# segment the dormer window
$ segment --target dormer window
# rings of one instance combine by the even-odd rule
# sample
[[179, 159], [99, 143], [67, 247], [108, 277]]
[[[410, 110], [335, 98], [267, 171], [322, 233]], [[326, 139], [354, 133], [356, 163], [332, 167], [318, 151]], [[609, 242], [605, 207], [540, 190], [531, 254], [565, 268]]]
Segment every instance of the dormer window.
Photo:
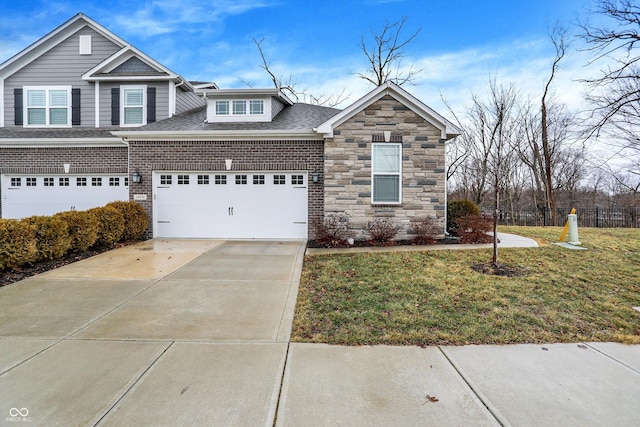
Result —
[[258, 116], [264, 114], [264, 100], [260, 99], [261, 100], [215, 100], [215, 114], [219, 116], [226, 116], [230, 115], [235, 116]]
[[216, 115], [228, 115], [229, 113], [229, 101], [216, 101], [215, 104]]
[[255, 115], [260, 115], [264, 114], [264, 101], [262, 100], [250, 100], [250, 114]]
[[234, 100], [233, 103], [233, 114], [236, 115], [245, 115], [246, 113], [246, 101], [242, 100]]

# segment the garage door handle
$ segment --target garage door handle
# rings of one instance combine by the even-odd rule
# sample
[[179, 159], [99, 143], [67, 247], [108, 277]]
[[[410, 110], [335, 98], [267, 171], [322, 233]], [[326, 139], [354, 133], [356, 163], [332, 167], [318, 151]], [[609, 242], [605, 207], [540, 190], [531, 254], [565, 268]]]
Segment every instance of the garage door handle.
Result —
[[233, 214], [233, 207], [229, 207], [228, 210], [228, 214], [229, 216], [233, 216], [234, 212]]

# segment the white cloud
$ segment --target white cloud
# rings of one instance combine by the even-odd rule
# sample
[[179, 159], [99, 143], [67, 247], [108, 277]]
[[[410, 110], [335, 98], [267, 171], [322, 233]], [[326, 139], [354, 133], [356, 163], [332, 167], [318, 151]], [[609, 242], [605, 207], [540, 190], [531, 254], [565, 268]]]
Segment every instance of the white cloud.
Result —
[[197, 26], [201, 31], [201, 24], [207, 25], [221, 22], [224, 17], [241, 14], [254, 9], [267, 7], [268, 3], [262, 0], [210, 0], [205, 2], [194, 0], [183, 0], [178, 3], [172, 0], [155, 0], [142, 4], [142, 7], [130, 13], [122, 14], [115, 17], [116, 26], [131, 34], [143, 37], [151, 37], [180, 31], [187, 32], [194, 30], [189, 26]]

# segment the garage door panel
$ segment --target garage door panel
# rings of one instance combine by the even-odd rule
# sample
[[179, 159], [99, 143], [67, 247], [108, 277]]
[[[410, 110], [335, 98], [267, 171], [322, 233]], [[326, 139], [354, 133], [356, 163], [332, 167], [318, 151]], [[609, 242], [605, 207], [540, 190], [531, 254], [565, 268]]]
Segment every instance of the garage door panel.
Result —
[[[292, 173], [261, 172], [219, 173], [189, 173], [188, 184], [186, 184], [185, 173], [155, 172], [154, 177], [154, 199], [155, 235], [159, 237], [241, 238], [307, 238], [307, 188], [303, 185], [293, 186], [292, 181]], [[170, 185], [160, 185], [160, 178], [165, 175], [165, 184], [169, 181], [168, 175], [172, 175]], [[204, 175], [209, 176], [208, 185], [197, 179]], [[275, 184], [284, 181], [280, 179], [274, 181], [274, 175], [285, 176], [284, 184]], [[298, 172], [295, 176], [303, 176], [306, 183], [306, 172]], [[183, 175], [182, 184], [178, 184], [177, 175]]]
[[84, 210], [104, 205], [112, 201], [128, 199], [128, 188], [125, 175], [67, 175], [63, 176], [11, 175], [2, 175], [2, 218], [21, 218], [36, 215], [51, 215], [59, 212], [73, 210]]

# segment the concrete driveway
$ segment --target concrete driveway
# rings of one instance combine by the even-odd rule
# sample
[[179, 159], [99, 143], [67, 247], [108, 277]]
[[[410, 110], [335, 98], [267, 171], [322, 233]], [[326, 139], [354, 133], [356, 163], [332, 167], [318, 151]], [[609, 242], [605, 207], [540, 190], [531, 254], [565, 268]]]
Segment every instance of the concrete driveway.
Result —
[[304, 248], [303, 242], [153, 240], [106, 253], [26, 280], [0, 289], [0, 423], [28, 422], [32, 425], [260, 425], [273, 423], [286, 355]]

